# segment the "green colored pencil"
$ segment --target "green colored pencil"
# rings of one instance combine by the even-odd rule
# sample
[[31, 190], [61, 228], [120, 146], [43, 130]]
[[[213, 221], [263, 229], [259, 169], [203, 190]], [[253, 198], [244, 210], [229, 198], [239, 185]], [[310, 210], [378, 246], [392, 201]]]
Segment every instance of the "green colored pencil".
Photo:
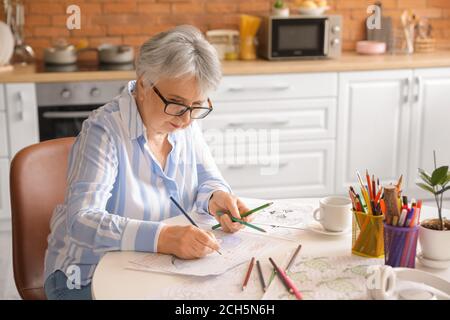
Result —
[[233, 222], [237, 222], [241, 224], [245, 225], [261, 232], [265, 232], [267, 231], [263, 229], [254, 225], [244, 221], [236, 218], [232, 216], [230, 216], [230, 217]]
[[[242, 218], [246, 217], [256, 212], [266, 208], [273, 204], [273, 202], [268, 202], [270, 203], [267, 203], [251, 210], [241, 215]], [[217, 224], [212, 227], [212, 230], [214, 230], [220, 227], [221, 225], [219, 224]], [[220, 213], [224, 214], [221, 212], [217, 212], [218, 216]], [[255, 227], [254, 225], [253, 227]]]

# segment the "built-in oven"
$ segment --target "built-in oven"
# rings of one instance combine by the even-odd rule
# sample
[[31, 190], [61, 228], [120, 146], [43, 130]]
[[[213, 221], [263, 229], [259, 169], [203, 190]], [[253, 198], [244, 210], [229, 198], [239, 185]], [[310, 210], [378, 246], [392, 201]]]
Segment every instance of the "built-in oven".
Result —
[[40, 141], [64, 137], [77, 136], [81, 129], [83, 121], [87, 119], [92, 111], [110, 101], [124, 90], [127, 84], [126, 80], [118, 81], [82, 82], [54, 83], [39, 83], [36, 87], [38, 110]]

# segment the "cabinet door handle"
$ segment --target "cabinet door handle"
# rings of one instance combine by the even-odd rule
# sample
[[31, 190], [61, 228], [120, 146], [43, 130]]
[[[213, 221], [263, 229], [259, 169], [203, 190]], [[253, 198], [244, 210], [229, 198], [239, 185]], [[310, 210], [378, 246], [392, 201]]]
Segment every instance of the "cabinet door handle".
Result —
[[421, 83], [421, 79], [418, 75], [415, 79], [415, 88], [414, 101], [415, 103], [419, 102], [420, 97]]
[[236, 92], [251, 91], [277, 91], [288, 90], [290, 87], [290, 85], [285, 83], [274, 84], [276, 85], [266, 86], [248, 86], [236, 85], [230, 86], [228, 87], [228, 91]]
[[62, 112], [52, 111], [47, 111], [42, 114], [43, 118], [50, 119], [71, 119], [84, 118], [88, 118], [91, 113], [91, 111], [81, 111], [77, 112], [77, 111], [72, 112], [68, 111], [67, 112], [61, 111]]
[[22, 91], [20, 91], [17, 93], [17, 97], [16, 110], [17, 120], [22, 121], [24, 120], [24, 109], [25, 99]]
[[234, 127], [234, 128], [238, 127], [238, 128], [246, 126], [263, 125], [275, 125], [279, 126], [281, 125], [285, 125], [289, 123], [289, 120], [285, 119], [287, 120], [283, 120], [267, 121], [268, 122], [261, 120], [262, 121], [248, 122], [232, 122], [228, 123], [229, 128], [230, 127]]
[[404, 81], [404, 92], [403, 103], [406, 104], [409, 102], [409, 96], [410, 86], [410, 82], [409, 78], [406, 78]]
[[[250, 167], [250, 166], [255, 167], [255, 166], [259, 167], [262, 165], [258, 164], [238, 164], [234, 165], [228, 165], [227, 168], [233, 170], [238, 170]], [[281, 161], [278, 165], [280, 169], [281, 168], [287, 166], [289, 163], [286, 161], [282, 162]]]

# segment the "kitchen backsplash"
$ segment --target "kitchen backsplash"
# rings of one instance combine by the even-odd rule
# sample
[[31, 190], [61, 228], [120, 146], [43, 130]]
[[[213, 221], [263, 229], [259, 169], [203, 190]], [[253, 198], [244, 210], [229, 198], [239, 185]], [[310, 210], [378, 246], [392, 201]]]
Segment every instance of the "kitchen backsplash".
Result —
[[[179, 24], [192, 24], [203, 30], [222, 28], [238, 28], [240, 14], [245, 13], [261, 15], [269, 12], [273, 0], [113, 0], [23, 0], [26, 12], [25, 23], [25, 35], [28, 43], [35, 49], [38, 57], [42, 57], [43, 48], [50, 46], [55, 39], [63, 37], [76, 44], [80, 39], [88, 39], [90, 46], [96, 46], [104, 43], [121, 44], [127, 44], [138, 46], [150, 36], [158, 32]], [[382, 0], [385, 15], [398, 18], [404, 9], [414, 9], [418, 15], [430, 18], [439, 47], [450, 48], [450, 0]], [[357, 41], [365, 38], [365, 22], [367, 6], [376, 1], [356, 0], [328, 0], [331, 10], [327, 13], [335, 13], [343, 15], [344, 26], [343, 28], [344, 50], [353, 50]], [[67, 17], [66, 9], [71, 3], [79, 6], [81, 10], [81, 30], [67, 30], [65, 25]], [[296, 7], [295, 1], [285, 1], [293, 11]], [[0, 17], [5, 16], [0, 11]]]

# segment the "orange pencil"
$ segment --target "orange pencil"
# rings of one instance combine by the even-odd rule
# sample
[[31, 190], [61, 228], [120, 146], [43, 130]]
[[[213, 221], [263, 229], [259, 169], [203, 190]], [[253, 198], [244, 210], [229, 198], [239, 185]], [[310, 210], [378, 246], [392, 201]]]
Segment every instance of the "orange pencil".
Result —
[[252, 257], [249, 267], [246, 274], [244, 282], [242, 288], [242, 290], [246, 290], [245, 289], [248, 283], [251, 273], [252, 272], [255, 261], [255, 257]]
[[372, 190], [372, 186], [369, 174], [367, 168], [366, 171], [366, 176], [368, 189], [369, 197], [369, 206], [370, 204], [370, 200], [374, 198], [373, 195]]

